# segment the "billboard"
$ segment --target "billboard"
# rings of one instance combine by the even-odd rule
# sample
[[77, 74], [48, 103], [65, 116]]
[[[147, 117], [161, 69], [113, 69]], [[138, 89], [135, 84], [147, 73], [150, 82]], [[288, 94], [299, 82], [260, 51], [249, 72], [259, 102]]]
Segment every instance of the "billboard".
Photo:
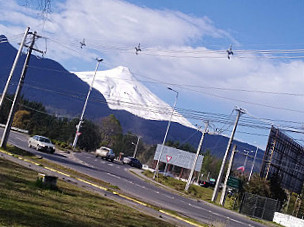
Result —
[[282, 132], [278, 128], [272, 127], [270, 133], [266, 150], [264, 156], [260, 175], [264, 178], [269, 179], [273, 177], [277, 177], [280, 181], [281, 187], [290, 191], [300, 194], [301, 192], [304, 180], [304, 148], [299, 144], [291, 138]]
[[[191, 169], [193, 165], [193, 164], [196, 154], [171, 147], [165, 146], [164, 147], [160, 160], [160, 162], [162, 162], [167, 163], [172, 165], [181, 167], [187, 169]], [[196, 163], [195, 170], [196, 171], [200, 171], [201, 169], [202, 164], [203, 160], [203, 156], [199, 155]], [[158, 143], [154, 157], [154, 160], [158, 160], [161, 151], [162, 145]]]

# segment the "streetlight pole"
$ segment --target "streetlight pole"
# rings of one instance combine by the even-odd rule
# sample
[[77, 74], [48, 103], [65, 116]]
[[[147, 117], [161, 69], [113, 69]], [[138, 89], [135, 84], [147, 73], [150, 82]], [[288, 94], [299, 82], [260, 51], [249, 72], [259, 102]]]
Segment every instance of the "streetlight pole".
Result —
[[167, 136], [171, 123], [172, 118], [174, 113], [179, 93], [173, 89], [169, 87], [168, 88], [168, 89], [176, 93], [174, 105], [173, 104], [173, 109], [168, 123], [165, 135], [163, 141], [161, 149], [157, 162], [154, 173], [153, 178], [154, 180], [156, 176], [157, 175], [158, 175], [159, 168], [159, 164], [161, 157], [162, 154], [164, 149], [164, 145], [166, 141]]
[[[137, 136], [137, 141], [133, 155], [133, 158], [136, 158], [137, 151], [139, 143], [139, 141], [141, 137], [142, 136]], [[134, 144], [133, 141], [132, 143]]]
[[257, 152], [259, 148], [257, 146], [257, 149], [256, 149], [254, 158], [251, 169], [249, 176], [248, 181], [250, 181], [253, 171], [253, 169], [254, 167], [257, 154]]
[[185, 187], [185, 191], [187, 192], [190, 186], [193, 175], [197, 161], [199, 155], [199, 151], [200, 152], [204, 137], [207, 132], [208, 127], [209, 123], [208, 120], [205, 124], [205, 128], [203, 133], [202, 131], [202, 134], [199, 144], [196, 154], [192, 167], [187, 183]]
[[104, 59], [97, 58], [97, 63], [94, 74], [93, 79], [89, 88], [89, 90], [84, 104], [82, 112], [79, 123], [78, 124], [76, 127], [76, 132], [72, 147], [74, 149], [76, 146], [78, 139], [80, 135], [79, 130], [80, 132], [81, 124], [83, 123], [83, 119], [85, 112], [88, 101], [93, 85], [95, 78], [99, 65], [103, 60]]
[[[245, 154], [246, 158], [245, 156], [244, 165], [243, 163], [244, 168], [243, 175], [245, 172], [246, 165], [247, 163], [247, 159], [250, 151], [251, 153], [251, 151], [244, 150]], [[246, 154], [246, 152], [247, 152], [247, 153]]]

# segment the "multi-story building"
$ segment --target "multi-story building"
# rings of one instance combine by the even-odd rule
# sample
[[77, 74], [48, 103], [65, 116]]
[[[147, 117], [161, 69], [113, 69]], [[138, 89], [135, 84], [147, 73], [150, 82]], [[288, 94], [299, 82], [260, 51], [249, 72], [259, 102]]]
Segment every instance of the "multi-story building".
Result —
[[272, 127], [269, 135], [268, 144], [264, 154], [264, 156], [260, 175], [264, 178], [269, 179], [273, 177], [277, 177], [280, 182], [281, 187], [290, 191], [300, 194], [302, 189], [304, 178], [304, 148], [294, 140], [285, 134], [277, 128]]

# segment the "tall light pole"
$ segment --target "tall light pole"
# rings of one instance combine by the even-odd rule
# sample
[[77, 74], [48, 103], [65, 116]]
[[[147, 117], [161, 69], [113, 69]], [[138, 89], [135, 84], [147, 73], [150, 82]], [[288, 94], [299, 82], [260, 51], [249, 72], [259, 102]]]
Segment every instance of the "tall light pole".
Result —
[[139, 143], [139, 141], [141, 137], [142, 136], [137, 136], [137, 141], [136, 146], [133, 142], [131, 143], [135, 145], [135, 149], [133, 154], [133, 158], [136, 158], [137, 151]]
[[85, 112], [89, 97], [95, 80], [95, 78], [99, 65], [103, 60], [104, 59], [97, 58], [97, 63], [94, 74], [93, 79], [89, 88], [89, 90], [84, 104], [82, 112], [79, 123], [78, 124], [76, 127], [76, 132], [72, 147], [73, 147], [73, 150], [76, 146], [77, 142], [80, 135], [80, 130], [82, 122], [83, 124], [83, 119]]
[[250, 151], [244, 150], [245, 156], [245, 158], [243, 166], [244, 167], [243, 174], [244, 174], [247, 162], [247, 157], [248, 159], [249, 152], [252, 152]]
[[193, 175], [197, 161], [201, 148], [205, 134], [207, 133], [207, 131], [209, 123], [208, 120], [205, 124], [205, 128], [203, 133], [202, 131], [202, 134], [199, 144], [196, 154], [192, 167], [187, 183], [185, 187], [185, 191], [189, 191], [188, 190], [190, 186]]
[[154, 173], [153, 178], [154, 180], [156, 176], [157, 175], [158, 175], [159, 168], [159, 164], [161, 157], [162, 154], [164, 149], [164, 145], [166, 141], [167, 136], [171, 123], [172, 118], [174, 113], [179, 93], [173, 89], [169, 87], [168, 88], [168, 89], [176, 93], [174, 105], [173, 104], [173, 109], [168, 123], [165, 135], [163, 141], [161, 149], [157, 162]]
[[248, 181], [250, 181], [253, 171], [253, 169], [254, 167], [257, 154], [259, 148], [257, 147], [256, 149], [254, 158], [251, 169], [249, 176]]

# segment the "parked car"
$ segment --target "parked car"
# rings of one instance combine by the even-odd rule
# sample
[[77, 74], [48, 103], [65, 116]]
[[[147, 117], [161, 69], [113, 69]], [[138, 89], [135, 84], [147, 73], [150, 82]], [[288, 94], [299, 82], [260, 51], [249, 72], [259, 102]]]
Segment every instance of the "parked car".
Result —
[[105, 147], [103, 146], [101, 147], [100, 148], [96, 150], [95, 155], [96, 153], [96, 157], [101, 157], [103, 159], [110, 160], [112, 163], [115, 158], [115, 154], [111, 148]]
[[200, 181], [199, 184], [202, 188], [203, 187], [208, 188], [210, 185], [208, 181]]
[[49, 138], [37, 135], [32, 136], [34, 137], [29, 138], [28, 142], [28, 146], [31, 148], [35, 148], [37, 151], [42, 150], [40, 151], [45, 151], [50, 153], [54, 153], [55, 151], [55, 147], [52, 143]]
[[138, 159], [131, 157], [124, 157], [122, 161], [123, 164], [128, 164], [133, 167], [135, 167], [141, 169], [142, 169], [142, 165]]

